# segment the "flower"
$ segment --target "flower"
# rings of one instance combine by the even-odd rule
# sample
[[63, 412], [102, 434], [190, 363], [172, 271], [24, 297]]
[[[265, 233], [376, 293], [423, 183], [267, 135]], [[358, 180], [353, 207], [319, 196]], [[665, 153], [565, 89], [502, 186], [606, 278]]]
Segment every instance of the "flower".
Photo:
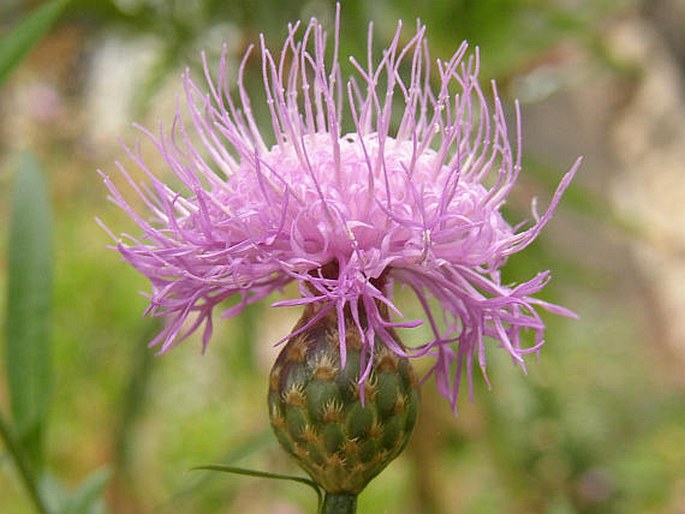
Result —
[[[493, 81], [491, 105], [478, 82], [479, 52], [468, 53], [465, 41], [449, 60], [430, 61], [425, 26], [418, 24], [415, 35], [404, 38], [401, 23], [380, 59], [373, 60], [371, 25], [367, 63], [349, 58], [355, 73], [344, 83], [339, 62], [339, 8], [334, 26], [332, 58], [326, 59], [326, 33], [317, 19], [292, 25], [280, 52], [269, 51], [262, 36], [259, 44], [264, 92], [271, 119], [270, 132], [258, 126], [244, 79], [251, 46], [239, 66], [235, 98], [229, 91], [225, 48], [214, 79], [203, 54], [206, 88], [195, 83], [187, 69], [183, 76], [187, 119], [177, 112], [170, 130], [155, 135], [141, 127], [163, 157], [180, 187], [171, 187], [149, 169], [138, 152], [126, 151], [147, 177], [147, 183], [139, 186], [120, 163], [116, 165], [150, 212], [141, 215], [108, 177], [103, 174], [111, 199], [139, 225], [144, 237], [114, 236], [121, 256], [150, 280], [152, 288], [148, 313], [167, 318], [167, 325], [151, 343], [163, 353], [203, 326], [203, 346], [211, 339], [213, 310], [227, 297], [238, 296], [239, 302], [222, 313], [230, 317], [295, 280], [302, 297], [274, 303], [278, 306], [317, 304], [317, 314], [308, 325], [333, 311], [337, 313], [341, 358], [345, 363], [345, 316], [351, 316], [362, 340], [363, 354], [360, 383], [367, 379], [377, 339], [402, 356], [433, 356], [432, 370], [439, 390], [455, 408], [463, 372], [471, 389], [474, 361], [485, 372], [485, 338], [495, 339], [523, 367], [524, 355], [540, 350], [545, 329], [538, 308], [572, 317], [572, 312], [534, 297], [550, 280], [549, 270], [515, 286], [500, 283], [500, 270], [509, 256], [527, 247], [547, 223], [580, 162], [564, 176], [546, 211], [526, 227], [512, 228], [500, 212], [521, 171], [520, 111], [516, 103], [516, 132], [512, 149], [504, 112]], [[411, 288], [426, 315], [424, 320], [404, 321], [392, 297], [396, 283]], [[392, 336], [393, 327], [413, 327], [426, 322], [433, 337], [419, 348], [405, 349]], [[520, 335], [529, 329], [534, 335], [534, 345], [526, 348]]]

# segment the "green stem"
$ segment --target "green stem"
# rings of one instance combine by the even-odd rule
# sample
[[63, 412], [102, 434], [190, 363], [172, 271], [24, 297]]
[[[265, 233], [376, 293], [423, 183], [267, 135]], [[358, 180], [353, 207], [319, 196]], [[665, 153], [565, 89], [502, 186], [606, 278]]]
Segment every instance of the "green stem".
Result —
[[321, 514], [355, 514], [357, 510], [357, 496], [350, 494], [335, 494], [326, 492], [324, 502], [322, 507]]
[[16, 440], [10, 428], [6, 423], [3, 417], [0, 414], [0, 437], [4, 442], [5, 446], [12, 458], [31, 498], [37, 510], [40, 514], [47, 514], [48, 510], [38, 490], [35, 477], [23, 452]]

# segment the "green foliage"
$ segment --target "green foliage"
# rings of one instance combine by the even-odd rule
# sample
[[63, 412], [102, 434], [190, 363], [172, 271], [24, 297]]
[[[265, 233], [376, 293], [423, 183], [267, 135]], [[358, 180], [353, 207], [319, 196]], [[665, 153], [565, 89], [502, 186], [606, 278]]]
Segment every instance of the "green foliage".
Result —
[[105, 489], [111, 477], [111, 472], [106, 467], [96, 470], [88, 476], [75, 488], [71, 489], [62, 484], [57, 478], [47, 474], [42, 483], [42, 491], [50, 506], [50, 512], [56, 514], [103, 514], [107, 512], [103, 498]]
[[8, 262], [9, 270], [6, 329], [6, 368], [14, 425], [21, 448], [27, 455], [34, 470], [41, 469], [43, 460], [43, 441], [47, 420], [52, 378], [51, 355], [51, 315], [53, 271], [52, 215], [46, 180], [36, 157], [27, 152], [21, 156], [19, 168], [15, 181]]
[[24, 58], [33, 47], [44, 37], [59, 17], [69, 0], [53, 0], [46, 3], [29, 15], [0, 40], [0, 86], [9, 74]]
[[316, 492], [320, 511], [323, 501], [323, 497], [320, 487], [313, 481], [306, 478], [295, 476], [249, 469], [219, 464], [210, 464], [195, 467], [194, 470], [216, 471], [246, 476], [276, 480], [282, 480], [289, 481], [306, 485], [310, 487]]
[[111, 474], [107, 468], [97, 470], [83, 480], [79, 487], [69, 495], [63, 505], [60, 506], [58, 514], [104, 514], [107, 510], [104, 504], [104, 497], [105, 489], [108, 484]]
[[612, 11], [630, 4], [633, 0], [586, 0], [570, 3], [541, 0], [418, 0], [401, 0], [386, 3], [408, 22], [417, 16], [428, 25], [432, 48], [439, 54], [449, 54], [458, 42], [466, 39], [471, 46], [480, 47], [482, 57], [482, 70], [485, 75], [503, 79], [518, 71], [551, 50], [556, 44], [565, 40], [576, 39], [591, 46], [599, 37], [599, 21]]
[[30, 499], [34, 504], [36, 511], [41, 514], [47, 514], [47, 508], [40, 493], [38, 481], [39, 477], [31, 462], [27, 459], [25, 448], [23, 448], [20, 441], [15, 434], [2, 415], [0, 415], [0, 436], [6, 449], [24, 484]]

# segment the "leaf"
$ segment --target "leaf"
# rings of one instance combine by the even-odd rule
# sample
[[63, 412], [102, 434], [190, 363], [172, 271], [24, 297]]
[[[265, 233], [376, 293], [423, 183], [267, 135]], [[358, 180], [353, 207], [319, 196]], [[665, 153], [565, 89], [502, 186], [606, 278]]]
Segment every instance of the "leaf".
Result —
[[27, 152], [21, 155], [19, 169], [15, 179], [8, 256], [8, 288], [6, 330], [6, 370], [15, 432], [21, 447], [35, 471], [41, 469], [43, 438], [51, 388], [50, 325], [53, 261], [52, 250], [52, 217], [47, 185], [39, 163], [33, 154]]
[[111, 477], [110, 469], [104, 468], [100, 468], [87, 477], [73, 493], [71, 493], [68, 499], [61, 507], [59, 511], [62, 514], [97, 514], [105, 512], [103, 497], [103, 493], [108, 482]]
[[[259, 432], [252, 435], [249, 440], [227, 452], [222, 458], [217, 459], [225, 463], [229, 463], [234, 462], [252, 455], [274, 442], [271, 427], [267, 426]], [[166, 510], [183, 511], [182, 505], [186, 502], [191, 501], [202, 493], [202, 489], [210, 480], [215, 475], [203, 474], [197, 474], [191, 481], [186, 482], [184, 486], [171, 495], [161, 510]]]
[[271, 479], [278, 480], [284, 480], [291, 481], [303, 484], [313, 488], [317, 492], [319, 512], [323, 501], [323, 496], [320, 487], [313, 481], [307, 478], [289, 475], [260, 471], [237, 467], [218, 464], [211, 464], [192, 468], [192, 470], [200, 470], [217, 471], [248, 476]]
[[26, 460], [25, 456], [11, 428], [6, 422], [3, 416], [0, 413], [0, 438], [3, 442], [7, 451], [8, 457], [12, 460], [23, 483], [26, 488], [29, 497], [33, 503], [37, 512], [41, 514], [45, 514], [48, 512], [38, 487], [38, 478], [35, 472]]
[[2, 84], [13, 68], [15, 68], [48, 31], [58, 18], [69, 0], [53, 0], [45, 4], [31, 13], [25, 18], [0, 40], [0, 84]]

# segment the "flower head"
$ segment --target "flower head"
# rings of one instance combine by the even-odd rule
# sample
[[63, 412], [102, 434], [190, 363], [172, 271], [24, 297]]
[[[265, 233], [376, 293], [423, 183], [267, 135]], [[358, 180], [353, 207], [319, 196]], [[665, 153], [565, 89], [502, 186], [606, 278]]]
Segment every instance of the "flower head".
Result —
[[[550, 280], [548, 271], [516, 286], [501, 284], [499, 270], [509, 256], [529, 246], [549, 219], [579, 163], [564, 176], [546, 211], [526, 227], [513, 228], [499, 212], [520, 173], [521, 141], [518, 103], [513, 149], [504, 113], [493, 82], [490, 102], [478, 83], [479, 51], [469, 54], [464, 42], [450, 59], [431, 61], [424, 26], [418, 25], [414, 35], [405, 36], [400, 25], [381, 57], [374, 61], [370, 26], [367, 63], [349, 58], [355, 73], [343, 81], [338, 59], [339, 13], [333, 33], [332, 57], [326, 58], [327, 35], [318, 20], [292, 25], [280, 52], [269, 51], [262, 36], [260, 46], [263, 86], [272, 121], [268, 131], [257, 124], [244, 78], [251, 47], [238, 69], [237, 96], [228, 91], [226, 50], [214, 79], [204, 58], [206, 85], [198, 85], [186, 70], [183, 79], [187, 117], [178, 112], [170, 131], [156, 136], [142, 128], [158, 149], [181, 186], [172, 189], [132, 151], [127, 152], [147, 176], [147, 185], [138, 185], [120, 164], [119, 168], [150, 211], [140, 215], [108, 177], [104, 177], [113, 201], [128, 213], [143, 230], [143, 237], [117, 240], [122, 257], [152, 281], [149, 313], [168, 318], [165, 328], [152, 343], [166, 351], [203, 326], [203, 345], [211, 338], [213, 310], [226, 298], [237, 295], [241, 301], [223, 313], [230, 317], [295, 280], [302, 297], [275, 303], [281, 306], [316, 304], [318, 313], [311, 323], [330, 313], [338, 313], [341, 360], [346, 360], [345, 315], [352, 318], [364, 346], [360, 381], [367, 379], [377, 338], [401, 356], [434, 356], [433, 373], [440, 392], [455, 406], [464, 370], [470, 387], [474, 361], [485, 371], [485, 338], [495, 339], [522, 366], [524, 354], [537, 351], [543, 343], [544, 324], [536, 309], [543, 308], [567, 316], [571, 312], [533, 297]], [[412, 289], [425, 313], [424, 320], [406, 322], [392, 300], [396, 283]], [[419, 348], [405, 349], [391, 336], [393, 327], [412, 327], [424, 322], [429, 323], [433, 337]], [[535, 334], [533, 347], [524, 347], [520, 334], [529, 329]]]

